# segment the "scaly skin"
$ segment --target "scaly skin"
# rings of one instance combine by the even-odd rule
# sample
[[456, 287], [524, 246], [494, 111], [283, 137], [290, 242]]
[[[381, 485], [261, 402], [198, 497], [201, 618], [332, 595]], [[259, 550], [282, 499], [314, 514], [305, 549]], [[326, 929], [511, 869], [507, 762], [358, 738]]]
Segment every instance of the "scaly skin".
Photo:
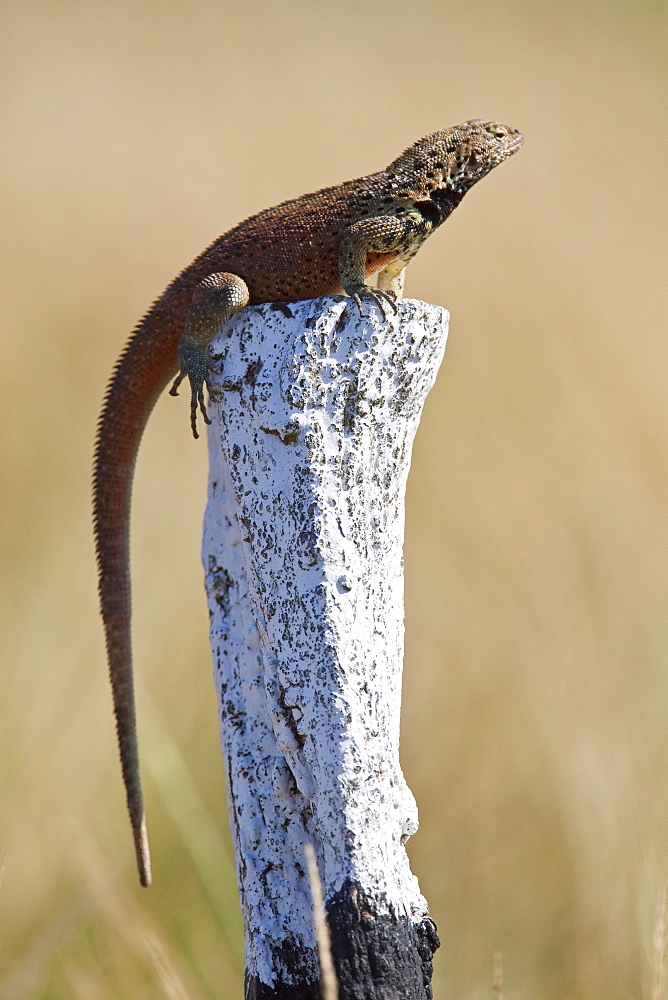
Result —
[[[107, 390], [99, 422], [94, 466], [94, 519], [100, 594], [121, 761], [141, 883], [147, 887], [152, 879], [138, 764], [130, 631], [129, 516], [134, 465], [143, 429], [158, 396], [180, 368], [172, 393], [185, 376], [191, 383], [191, 423], [195, 437], [197, 406], [208, 422], [202, 391], [210, 376], [206, 347], [221, 325], [247, 303], [287, 302], [340, 293], [349, 294], [361, 308], [364, 298], [392, 304], [403, 288], [403, 270], [425, 240], [450, 215], [468, 189], [521, 146], [524, 136], [501, 123], [474, 120], [421, 138], [381, 172], [296, 198], [249, 218], [219, 238], [173, 281], [136, 327], [118, 361]], [[365, 279], [378, 272], [378, 288], [366, 287]]]

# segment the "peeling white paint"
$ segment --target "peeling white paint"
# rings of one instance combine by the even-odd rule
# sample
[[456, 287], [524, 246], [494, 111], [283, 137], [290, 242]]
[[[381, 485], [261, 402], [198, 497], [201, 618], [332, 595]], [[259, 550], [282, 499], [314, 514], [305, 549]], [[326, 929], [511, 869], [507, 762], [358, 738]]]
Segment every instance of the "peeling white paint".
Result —
[[402, 845], [418, 827], [416, 805], [398, 764], [403, 632], [403, 568], [404, 498], [412, 443], [425, 398], [434, 381], [446, 345], [448, 312], [415, 300], [400, 301], [397, 315], [384, 316], [376, 305], [365, 301], [363, 317], [350, 299], [328, 298], [281, 306], [267, 305], [243, 310], [215, 340], [211, 350], [220, 367], [218, 405], [210, 404], [210, 487], [203, 546], [222, 737], [246, 937], [247, 972], [272, 985], [279, 947], [289, 938], [303, 949], [306, 966], [316, 961], [310, 899], [303, 844], [313, 841], [327, 899], [349, 878], [361, 884], [383, 906], [419, 922], [428, 911]]

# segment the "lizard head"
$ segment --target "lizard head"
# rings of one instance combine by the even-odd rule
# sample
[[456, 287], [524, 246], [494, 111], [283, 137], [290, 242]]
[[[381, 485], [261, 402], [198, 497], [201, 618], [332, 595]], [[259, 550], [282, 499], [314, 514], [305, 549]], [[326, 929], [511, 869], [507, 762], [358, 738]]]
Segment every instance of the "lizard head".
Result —
[[463, 123], [451, 130], [450, 149], [451, 147], [449, 176], [444, 177], [444, 183], [458, 193], [463, 194], [473, 185], [497, 165], [517, 151], [523, 143], [524, 137], [521, 132], [499, 122], [491, 122], [475, 119]]
[[524, 141], [523, 133], [501, 123], [473, 119], [453, 127], [426, 136], [411, 146], [389, 166], [387, 172], [389, 176], [405, 178], [407, 183], [416, 187], [415, 193], [422, 196], [433, 197], [439, 190], [444, 193], [450, 191], [460, 196], [497, 165], [518, 150]]

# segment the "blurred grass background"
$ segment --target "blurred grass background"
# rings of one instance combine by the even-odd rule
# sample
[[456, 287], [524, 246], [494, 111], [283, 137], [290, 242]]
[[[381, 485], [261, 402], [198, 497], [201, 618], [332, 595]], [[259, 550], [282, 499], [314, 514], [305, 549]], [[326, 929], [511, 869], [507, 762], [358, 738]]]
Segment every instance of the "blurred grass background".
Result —
[[96, 595], [89, 509], [90, 460], [98, 408], [110, 370], [129, 329], [171, 277], [214, 237], [254, 211], [296, 194], [380, 168], [420, 135], [471, 117], [499, 118], [526, 132], [526, 148], [474, 191], [408, 270], [407, 294], [446, 305], [452, 312], [450, 344], [418, 436], [409, 491], [406, 550], [407, 632], [402, 759], [422, 817], [409, 853], [443, 940], [435, 965], [435, 997], [469, 999], [489, 997], [493, 951], [503, 951], [506, 997], [625, 1000], [646, 995], [651, 978], [650, 938], [656, 900], [668, 876], [668, 419], [666, 311], [666, 4], [661, 0], [508, 1], [346, 0], [90, 2], [22, 0], [1, 5], [0, 72], [3, 143], [2, 389], [2, 840], [0, 995], [4, 998], [209, 998], [242, 996], [241, 930], [229, 841], [199, 551], [206, 471], [206, 448], [191, 441], [183, 401], [160, 400], [140, 453], [133, 518], [134, 626], [141, 748], [156, 883], [148, 893], [137, 885], [117, 760]]

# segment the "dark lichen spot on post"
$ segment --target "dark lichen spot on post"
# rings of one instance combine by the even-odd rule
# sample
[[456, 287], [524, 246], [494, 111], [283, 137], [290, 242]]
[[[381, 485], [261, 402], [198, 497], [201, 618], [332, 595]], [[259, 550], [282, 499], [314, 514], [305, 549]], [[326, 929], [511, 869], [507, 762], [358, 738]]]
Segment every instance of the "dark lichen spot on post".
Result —
[[276, 701], [283, 714], [283, 720], [293, 737], [298, 748], [303, 748], [305, 740], [305, 734], [298, 729], [298, 721], [295, 717], [295, 711], [299, 712], [301, 718], [302, 709], [297, 705], [288, 703], [285, 688], [279, 684], [275, 691]]
[[233, 699], [228, 699], [222, 702], [222, 715], [223, 721], [226, 721], [240, 733], [243, 734], [246, 729], [246, 714], [241, 710], [237, 709], [236, 705]]
[[356, 418], [358, 413], [359, 393], [359, 381], [356, 375], [347, 386], [343, 411], [343, 431], [351, 435], [354, 431]]
[[286, 445], [293, 445], [297, 442], [299, 435], [299, 425], [295, 423], [291, 423], [281, 430], [277, 428], [271, 428], [260, 426], [260, 430], [264, 433], [277, 437]]
[[213, 556], [209, 556], [208, 563], [208, 571], [211, 581], [211, 591], [217, 604], [225, 618], [229, 617], [230, 609], [229, 591], [233, 583], [232, 577], [227, 570], [219, 565]]
[[290, 307], [287, 303], [279, 302], [273, 302], [270, 307], [272, 310], [277, 311], [281, 313], [288, 319], [294, 319], [294, 314]]
[[257, 379], [257, 377], [263, 366], [263, 363], [261, 359], [257, 359], [249, 364], [244, 377], [244, 382], [248, 385], [254, 385]]
[[340, 338], [340, 336], [346, 328], [348, 321], [348, 316], [347, 309], [343, 309], [332, 328], [332, 335], [335, 337]]

